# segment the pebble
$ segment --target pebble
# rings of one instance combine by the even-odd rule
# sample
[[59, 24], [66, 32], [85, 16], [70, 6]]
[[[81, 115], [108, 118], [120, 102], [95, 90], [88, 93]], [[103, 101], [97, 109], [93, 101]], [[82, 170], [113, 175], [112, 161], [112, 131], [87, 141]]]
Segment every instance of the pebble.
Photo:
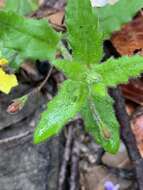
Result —
[[131, 165], [131, 163], [128, 156], [128, 153], [127, 153], [125, 145], [122, 143], [121, 142], [120, 148], [117, 154], [113, 155], [109, 153], [105, 153], [103, 157], [102, 158], [103, 163], [109, 166], [120, 168], [129, 168]]

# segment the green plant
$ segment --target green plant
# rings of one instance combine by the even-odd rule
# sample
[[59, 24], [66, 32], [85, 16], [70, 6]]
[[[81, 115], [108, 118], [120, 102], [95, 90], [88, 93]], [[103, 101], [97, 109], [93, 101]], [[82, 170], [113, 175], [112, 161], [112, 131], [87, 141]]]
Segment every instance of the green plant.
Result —
[[99, 24], [98, 19], [93, 12], [89, 0], [79, 0], [75, 1], [69, 0], [66, 12], [67, 38], [73, 51], [72, 60], [58, 60], [54, 62], [54, 65], [68, 76], [68, 80], [64, 82], [57, 96], [48, 104], [48, 108], [43, 114], [34, 135], [35, 139], [35, 143], [41, 142], [47, 138], [58, 133], [66, 122], [79, 112], [80, 112], [84, 119], [86, 128], [90, 132], [97, 142], [103, 146], [106, 151], [114, 153], [118, 150], [119, 144], [119, 128], [118, 123], [116, 120], [113, 108], [113, 99], [108, 95], [107, 88], [110, 87], [114, 87], [121, 83], [126, 83], [130, 77], [136, 77], [143, 69], [143, 58], [139, 56], [129, 57], [123, 57], [117, 60], [112, 58], [105, 62], [106, 63], [99, 64], [103, 54], [103, 50], [102, 46], [103, 42], [103, 36]]
[[[113, 153], [117, 152], [119, 145], [119, 125], [116, 119], [113, 108], [113, 100], [108, 94], [108, 87], [115, 87], [119, 84], [128, 82], [128, 78], [138, 76], [143, 70], [143, 57], [138, 56], [130, 57], [124, 57], [117, 59], [112, 58], [101, 64], [99, 64], [103, 55], [103, 41], [105, 37], [101, 30], [101, 26], [106, 31], [106, 25], [100, 24], [101, 20], [97, 16], [91, 5], [89, 0], [68, 0], [68, 3], [66, 11], [66, 18], [67, 32], [66, 37], [72, 49], [72, 56], [69, 56], [64, 59], [55, 60], [55, 52], [61, 45], [60, 40], [62, 36], [53, 31], [48, 25], [46, 21], [40, 20], [40, 21], [24, 18], [14, 13], [2, 11], [0, 13], [0, 24], [1, 28], [0, 35], [2, 46], [17, 53], [24, 58], [41, 59], [49, 59], [55, 67], [62, 71], [68, 78], [61, 86], [58, 93], [48, 104], [46, 109], [43, 113], [34, 134], [34, 142], [39, 143], [56, 134], [59, 133], [63, 126], [79, 112], [84, 119], [86, 130], [90, 132], [95, 139], [97, 143], [101, 144], [106, 151]], [[126, 0], [121, 0], [122, 2], [126, 2]], [[135, 4], [136, 0], [132, 0]], [[137, 7], [140, 8], [141, 5]]]

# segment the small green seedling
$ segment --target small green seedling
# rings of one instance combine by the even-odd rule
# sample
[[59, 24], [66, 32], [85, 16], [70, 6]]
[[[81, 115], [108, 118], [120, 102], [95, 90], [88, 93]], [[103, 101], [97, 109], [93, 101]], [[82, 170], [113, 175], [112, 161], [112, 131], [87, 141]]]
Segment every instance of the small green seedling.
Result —
[[56, 134], [61, 130], [64, 125], [78, 113], [80, 113], [84, 120], [86, 129], [105, 150], [112, 153], [116, 153], [119, 147], [119, 125], [116, 119], [113, 107], [113, 100], [108, 94], [108, 87], [115, 87], [121, 83], [127, 83], [129, 78], [138, 76], [143, 70], [143, 58], [139, 56], [129, 57], [123, 57], [116, 60], [112, 58], [101, 64], [99, 64], [103, 54], [103, 44], [104, 34], [101, 32], [100, 23], [97, 16], [92, 8], [89, 0], [68, 0], [66, 12], [67, 39], [72, 49], [72, 60], [58, 60], [53, 63], [59, 69], [64, 72], [68, 79], [63, 83], [57, 96], [48, 104], [47, 109], [42, 115], [42, 116], [34, 135], [34, 140], [36, 144]]
[[[116, 119], [113, 107], [114, 102], [108, 93], [108, 87], [115, 87], [119, 84], [123, 83], [127, 83], [129, 78], [138, 76], [143, 70], [143, 57], [137, 55], [132, 57], [122, 57], [118, 59], [111, 58], [105, 62], [101, 64], [100, 63], [103, 56], [103, 41], [110, 36], [112, 32], [120, 27], [122, 23], [128, 22], [139, 9], [143, 7], [143, 2], [139, 0], [130, 0], [129, 4], [127, 0], [121, 0], [113, 6], [108, 6], [98, 9], [93, 9], [91, 6], [90, 0], [68, 0], [66, 11], [66, 23], [67, 29], [66, 38], [72, 50], [72, 56], [66, 56], [65, 59], [61, 59], [55, 60], [55, 53], [61, 43], [62, 35], [57, 34], [50, 26], [48, 26], [46, 21], [29, 19], [20, 16], [15, 13], [0, 11], [0, 23], [1, 27], [0, 34], [0, 39], [3, 47], [10, 51], [14, 51], [24, 58], [39, 59], [43, 60], [46, 59], [50, 60], [52, 64], [66, 75], [68, 79], [61, 85], [58, 93], [48, 104], [46, 109], [42, 114], [34, 134], [34, 142], [39, 143], [59, 133], [65, 124], [79, 113], [84, 120], [86, 130], [94, 137], [95, 141], [103, 147], [107, 151], [111, 153], [115, 153], [118, 151], [120, 139], [119, 136], [119, 125]], [[124, 11], [125, 7], [128, 11]]]

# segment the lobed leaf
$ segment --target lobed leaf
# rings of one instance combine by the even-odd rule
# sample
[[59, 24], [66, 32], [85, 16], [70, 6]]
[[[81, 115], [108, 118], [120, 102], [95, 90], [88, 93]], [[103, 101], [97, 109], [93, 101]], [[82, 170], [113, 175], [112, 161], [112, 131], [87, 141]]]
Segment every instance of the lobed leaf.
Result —
[[47, 108], [42, 114], [41, 118], [35, 131], [34, 138], [34, 142], [37, 143], [41, 142], [52, 136], [57, 134], [67, 122], [75, 116], [80, 110], [82, 105], [85, 98], [85, 93], [83, 93], [83, 89], [81, 84], [73, 81], [71, 80], [66, 80], [62, 86], [57, 96], [52, 99], [48, 104]]
[[107, 60], [104, 64], [98, 65], [97, 64], [94, 68], [97, 73], [101, 76], [101, 79], [104, 84], [109, 87], [114, 87], [119, 84], [127, 83], [129, 79], [130, 78], [134, 78], [140, 75], [141, 72], [143, 72], [143, 57], [138, 55], [136, 55], [132, 57], [127, 57], [127, 56], [116, 59], [110, 58], [112, 59]]
[[137, 12], [138, 11], [142, 8], [143, 8], [143, 1], [139, 0], [119, 0], [118, 2], [113, 5], [108, 5], [104, 7], [100, 8], [95, 8], [95, 15], [99, 17], [99, 22], [104, 33], [104, 37], [107, 38], [109, 38], [112, 33], [113, 32], [119, 30], [123, 24], [128, 22], [132, 20], [132, 18]]
[[99, 25], [98, 18], [93, 14], [91, 5], [90, 0], [68, 0], [68, 2], [66, 10], [66, 22], [68, 39], [72, 48], [73, 52], [73, 59], [79, 62], [86, 64], [93, 64], [98, 63], [101, 59], [103, 51], [102, 45], [103, 41], [102, 37], [103, 37], [102, 33], [99, 30]]
[[49, 26], [46, 20], [37, 20], [25, 18], [16, 14], [16, 13], [0, 11], [0, 28], [1, 26], [0, 35], [0, 39], [3, 43], [3, 47], [9, 49], [14, 50], [19, 53], [25, 58], [42, 59], [40, 60], [47, 59], [52, 60], [55, 56], [56, 48], [59, 41], [59, 37], [57, 33]]

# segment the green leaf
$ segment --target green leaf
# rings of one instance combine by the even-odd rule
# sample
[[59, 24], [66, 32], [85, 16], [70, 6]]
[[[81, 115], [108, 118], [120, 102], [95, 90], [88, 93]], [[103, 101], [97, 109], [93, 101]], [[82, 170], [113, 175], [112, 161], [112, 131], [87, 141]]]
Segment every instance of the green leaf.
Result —
[[119, 125], [116, 119], [115, 114], [113, 108], [113, 100], [108, 96], [110, 95], [102, 96], [98, 96], [98, 94], [96, 94], [91, 97], [90, 95], [86, 103], [81, 112], [82, 115], [85, 123], [85, 127], [88, 132], [92, 135], [96, 142], [102, 146], [106, 151], [112, 153], [116, 153], [118, 150], [120, 142], [119, 133]]
[[15, 12], [20, 15], [27, 15], [33, 11], [35, 11], [38, 7], [38, 0], [6, 0], [5, 3], [5, 5], [4, 10], [8, 11], [12, 11]]
[[62, 60], [61, 58], [61, 60], [57, 60], [51, 63], [56, 67], [56, 68], [60, 70], [69, 78], [73, 80], [83, 80], [81, 79], [85, 78], [85, 70], [86, 70], [85, 66], [75, 61]]
[[43, 112], [34, 135], [34, 141], [35, 143], [39, 143], [54, 135], [56, 135], [68, 121], [74, 117], [80, 110], [84, 100], [85, 100], [85, 92], [82, 90], [84, 89], [81, 83], [78, 83], [71, 80], [66, 80], [62, 86], [57, 96], [52, 99], [48, 104], [47, 109]]
[[141, 0], [119, 0], [118, 2], [113, 5], [108, 5], [104, 7], [100, 8], [95, 8], [95, 16], [96, 14], [99, 18], [99, 22], [104, 33], [104, 37], [107, 38], [109, 38], [112, 33], [113, 32], [119, 30], [123, 24], [128, 22], [131, 21], [133, 16], [142, 8], [143, 8], [143, 1]]
[[138, 55], [136, 55], [132, 57], [127, 57], [127, 56], [116, 59], [110, 58], [112, 59], [107, 60], [104, 64], [96, 65], [94, 65], [94, 70], [102, 77], [100, 77], [102, 82], [107, 86], [110, 87], [114, 87], [119, 84], [127, 83], [129, 79], [130, 78], [134, 78], [140, 75], [141, 72], [143, 72], [143, 57]]
[[68, 0], [68, 2], [66, 12], [66, 19], [67, 31], [68, 39], [73, 50], [73, 59], [79, 62], [86, 64], [94, 64], [100, 61], [102, 56], [103, 50], [102, 45], [103, 41], [102, 37], [104, 36], [102, 34], [99, 30], [99, 25], [98, 18], [93, 14], [91, 5], [90, 0]]
[[0, 39], [3, 43], [3, 47], [6, 48], [13, 50], [21, 54], [22, 57], [27, 58], [39, 59], [44, 60], [42, 59], [47, 59], [52, 60], [55, 56], [56, 48], [59, 41], [59, 37], [57, 33], [54, 31], [52, 29], [48, 24], [46, 20], [37, 20], [25, 18], [20, 16], [15, 13], [9, 12], [0, 11], [0, 29], [1, 27], [0, 34]]

